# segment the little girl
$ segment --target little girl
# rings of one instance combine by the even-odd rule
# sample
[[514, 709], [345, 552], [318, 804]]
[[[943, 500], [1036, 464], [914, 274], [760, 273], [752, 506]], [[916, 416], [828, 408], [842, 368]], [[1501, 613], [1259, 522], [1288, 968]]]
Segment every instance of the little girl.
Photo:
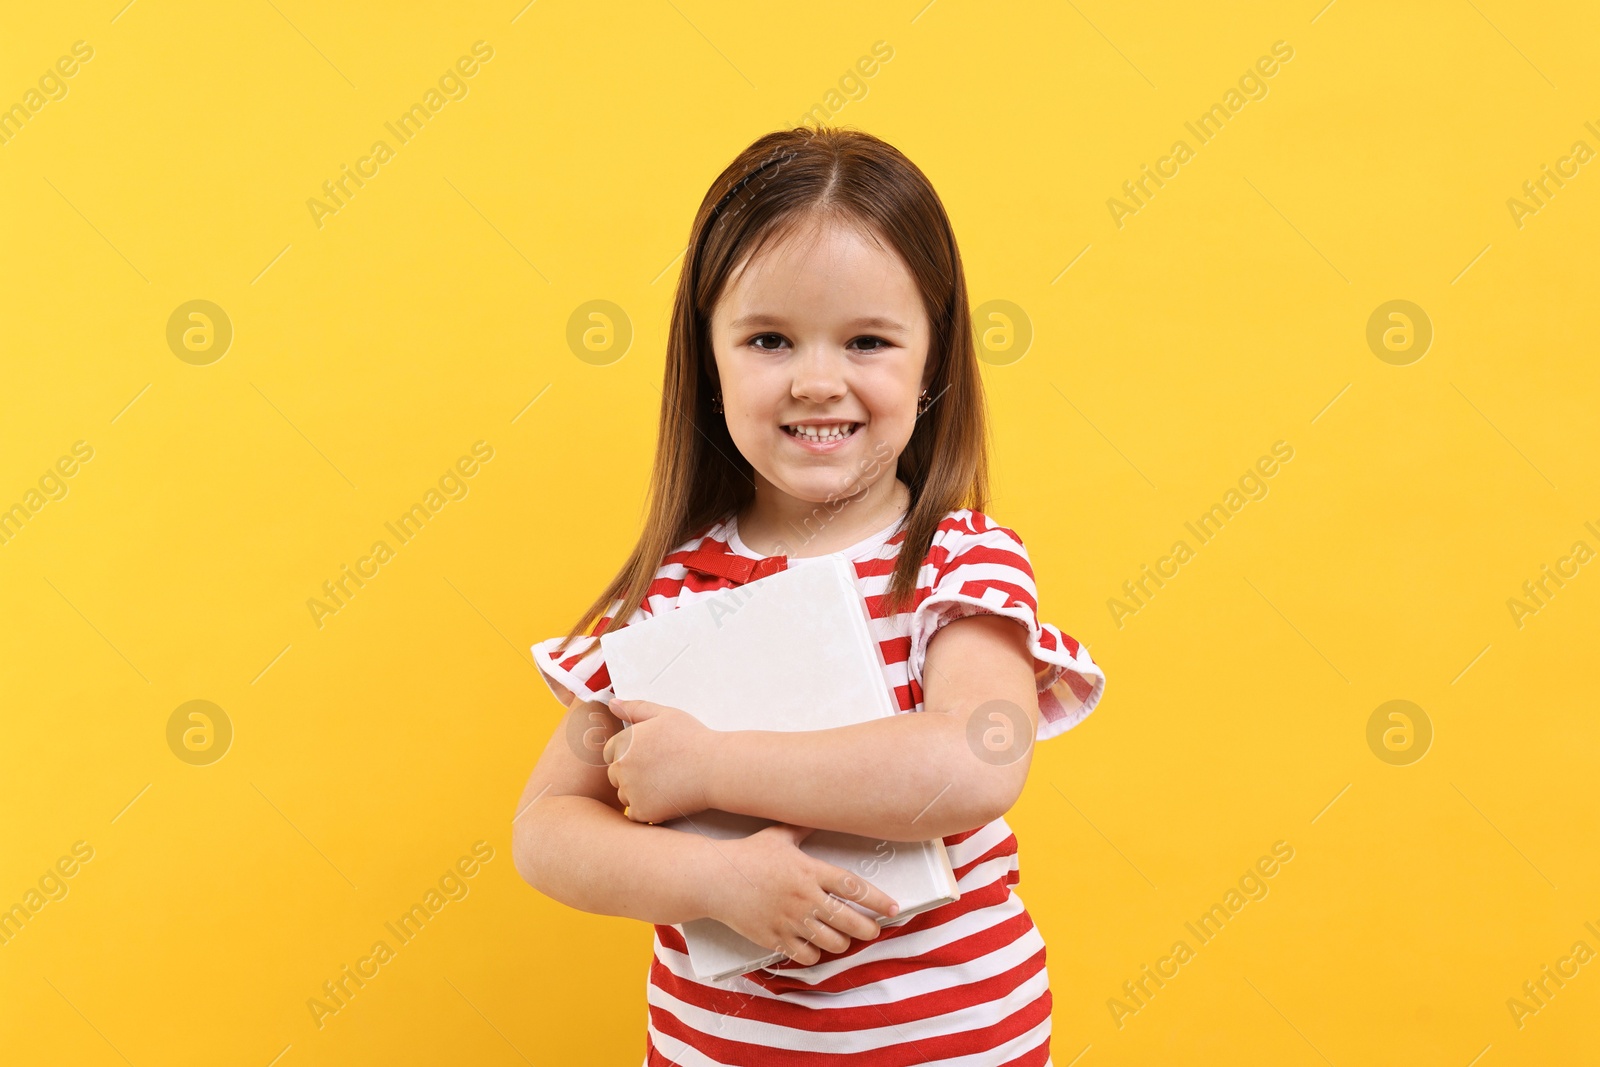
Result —
[[[988, 516], [984, 402], [961, 260], [947, 214], [924, 174], [893, 147], [863, 132], [803, 127], [758, 138], [717, 178], [696, 216], [674, 301], [648, 519], [629, 560], [568, 634], [532, 646], [539, 671], [568, 710], [534, 769], [514, 817], [514, 853], [520, 874], [543, 893], [578, 909], [654, 923], [645, 1065], [1050, 1065], [1051, 1003], [1043, 940], [1018, 896], [1018, 842], [1002, 817], [1022, 790], [1035, 742], [1069, 730], [1100, 702], [1105, 678], [1082, 645], [1038, 617], [1034, 577], [1023, 540]], [[614, 699], [598, 636], [620, 617], [629, 625], [830, 552], [851, 562], [882, 653], [884, 678], [902, 714], [829, 731], [709, 731], [684, 710]], [[943, 838], [959, 884], [959, 900], [896, 922], [894, 904], [869, 878], [807, 857], [798, 845], [816, 827], [894, 842]], [[789, 958], [722, 983], [695, 979], [677, 925], [708, 915]], [[740, 812], [776, 821], [748, 839], [718, 842], [652, 824], [709, 809]], [[841, 901], [845, 897], [882, 916], [877, 922]]]

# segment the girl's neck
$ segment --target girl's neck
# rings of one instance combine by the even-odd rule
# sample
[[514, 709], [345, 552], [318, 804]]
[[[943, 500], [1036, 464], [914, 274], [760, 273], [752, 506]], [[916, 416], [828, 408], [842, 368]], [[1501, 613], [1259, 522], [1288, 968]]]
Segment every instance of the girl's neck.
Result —
[[737, 514], [739, 539], [750, 549], [763, 555], [785, 555], [796, 559], [822, 555], [847, 548], [894, 524], [910, 508], [911, 494], [905, 483], [894, 477], [885, 485], [874, 485], [858, 497], [819, 503], [793, 498], [769, 486], [758, 485], [756, 498]]

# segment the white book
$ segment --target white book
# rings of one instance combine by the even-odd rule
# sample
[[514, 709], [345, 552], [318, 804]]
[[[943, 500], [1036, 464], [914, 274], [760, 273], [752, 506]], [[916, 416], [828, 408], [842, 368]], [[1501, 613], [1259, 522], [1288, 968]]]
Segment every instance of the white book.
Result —
[[[869, 613], [856, 586], [852, 565], [838, 554], [790, 560], [787, 569], [746, 584], [709, 594], [683, 607], [600, 636], [613, 690], [621, 699], [641, 699], [681, 709], [715, 730], [803, 731], [827, 729], [898, 714], [886, 683], [880, 650], [871, 633]], [[891, 920], [849, 900], [842, 903], [885, 926], [893, 926], [960, 896], [943, 840], [895, 842], [818, 829], [798, 845], [804, 853], [858, 875], [895, 899], [902, 911]], [[788, 958], [753, 942], [717, 920], [706, 918], [679, 925], [695, 975], [701, 980], [720, 981]], [[667, 821], [663, 826], [720, 840], [748, 836], [774, 821], [742, 814], [708, 811]], [[715, 876], [738, 877], [731, 870]]]

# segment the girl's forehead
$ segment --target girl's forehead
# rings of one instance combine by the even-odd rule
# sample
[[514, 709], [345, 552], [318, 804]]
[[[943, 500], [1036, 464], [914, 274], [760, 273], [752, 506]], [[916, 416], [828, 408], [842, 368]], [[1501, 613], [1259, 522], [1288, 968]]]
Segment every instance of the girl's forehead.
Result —
[[859, 227], [836, 222], [826, 227], [815, 226], [770, 236], [742, 258], [730, 272], [717, 304], [720, 311], [758, 299], [763, 304], [803, 299], [807, 292], [829, 291], [831, 296], [869, 295], [874, 300], [920, 301], [920, 296], [912, 273], [894, 248], [872, 233], [863, 233]]

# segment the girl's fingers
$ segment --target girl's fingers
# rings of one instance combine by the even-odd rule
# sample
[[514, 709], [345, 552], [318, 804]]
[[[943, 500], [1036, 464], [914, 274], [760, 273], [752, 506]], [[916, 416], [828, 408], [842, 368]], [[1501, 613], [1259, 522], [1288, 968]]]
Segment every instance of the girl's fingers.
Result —
[[791, 959], [804, 966], [809, 966], [817, 962], [820, 958], [820, 951], [808, 941], [800, 938], [787, 937], [782, 940], [782, 951]]
[[848, 904], [837, 898], [830, 896], [827, 900], [827, 908], [828, 922], [841, 936], [863, 940], [872, 940], [880, 934], [881, 928], [875, 920], [857, 911]]
[[[853, 873], [833, 867], [821, 881], [821, 885], [824, 890], [844, 899], [852, 901], [870, 910], [891, 918], [898, 913], [898, 903], [885, 892]], [[875, 922], [848, 908], [842, 910], [875, 926]]]
[[[850, 912], [849, 906], [830, 898], [813, 908], [812, 912], [804, 921], [804, 938], [821, 949], [835, 953], [845, 951], [849, 946], [852, 937], [849, 932], [838, 928], [841, 924], [840, 912]], [[872, 921], [856, 915], [870, 926], [877, 927]]]
[[612, 735], [603, 745], [601, 754], [604, 761], [608, 763], [613, 763], [624, 756], [631, 741], [631, 736], [625, 728]]

